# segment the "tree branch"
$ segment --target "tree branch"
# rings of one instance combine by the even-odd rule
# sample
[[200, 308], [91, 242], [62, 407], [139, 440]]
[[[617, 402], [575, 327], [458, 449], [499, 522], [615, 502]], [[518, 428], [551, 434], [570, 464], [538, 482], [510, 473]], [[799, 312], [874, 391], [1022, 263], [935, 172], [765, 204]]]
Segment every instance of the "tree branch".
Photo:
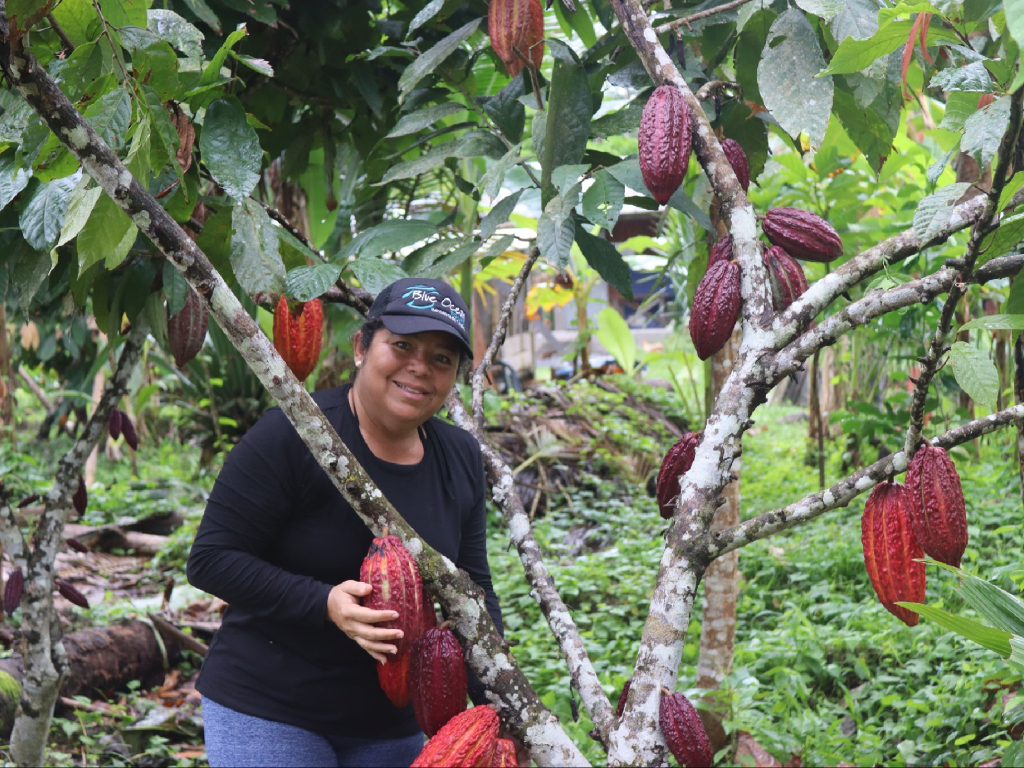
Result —
[[654, 28], [657, 35], [661, 35], [679, 28], [683, 26], [689, 27], [694, 22], [713, 15], [723, 13], [732, 10], [752, 1], [753, 0], [732, 0], [732, 1], [716, 7], [695, 13], [691, 15], [677, 19]]

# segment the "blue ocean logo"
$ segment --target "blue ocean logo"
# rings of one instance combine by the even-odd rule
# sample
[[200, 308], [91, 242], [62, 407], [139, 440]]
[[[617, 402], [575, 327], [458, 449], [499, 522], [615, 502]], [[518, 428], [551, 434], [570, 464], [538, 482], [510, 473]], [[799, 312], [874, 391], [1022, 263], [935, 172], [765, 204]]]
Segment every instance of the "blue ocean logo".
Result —
[[402, 298], [412, 298], [407, 304], [410, 308], [420, 310], [431, 310], [437, 299], [438, 290], [430, 286], [422, 285], [416, 285], [411, 287], [403, 294]]

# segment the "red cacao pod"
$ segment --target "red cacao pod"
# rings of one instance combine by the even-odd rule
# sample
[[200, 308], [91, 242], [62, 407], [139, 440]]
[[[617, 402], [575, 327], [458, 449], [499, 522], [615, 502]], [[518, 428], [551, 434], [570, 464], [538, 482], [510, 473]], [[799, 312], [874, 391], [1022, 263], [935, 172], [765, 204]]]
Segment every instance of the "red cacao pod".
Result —
[[749, 166], [747, 156], [739, 143], [733, 139], [727, 138], [721, 141], [723, 151], [729, 161], [738, 180], [744, 192], [749, 189], [750, 177]]
[[304, 303], [299, 303], [293, 312], [283, 293], [275, 310], [273, 330], [275, 348], [298, 379], [303, 382], [316, 366], [321, 352], [323, 313], [321, 302], [317, 299]]
[[412, 702], [414, 686], [411, 668], [411, 653], [406, 653], [389, 659], [386, 664], [377, 663], [378, 678], [380, 686], [388, 698], [395, 707], [402, 708], [407, 706]]
[[792, 256], [799, 259], [828, 263], [843, 255], [842, 241], [834, 228], [821, 218], [814, 214], [797, 208], [782, 207], [771, 209], [767, 212], [761, 222], [762, 229], [771, 243], [781, 247]]
[[625, 682], [619, 697], [616, 709], [616, 717], [621, 717], [624, 711], [624, 709], [628, 696], [632, 680], [631, 678]]
[[497, 739], [493, 765], [497, 768], [518, 768], [518, 763], [515, 744], [510, 739]]
[[[372, 591], [363, 601], [364, 606], [376, 610], [396, 611], [399, 615], [397, 620], [377, 623], [377, 627], [402, 630], [404, 636], [395, 642], [398, 658], [407, 656], [422, 632], [424, 599], [422, 581], [415, 561], [397, 536], [390, 535], [385, 527], [382, 537], [373, 539], [368, 553], [360, 568], [360, 581], [371, 585]], [[394, 664], [392, 659], [385, 667]]]
[[411, 768], [426, 768], [448, 766], [469, 766], [483, 768], [494, 764], [499, 722], [496, 713], [487, 706], [481, 705], [465, 711], [453, 718], [437, 732], [411, 764]]
[[792, 304], [794, 300], [807, 290], [808, 284], [805, 274], [799, 263], [782, 248], [778, 246], [771, 246], [765, 250], [763, 258], [766, 265], [772, 288], [773, 304], [776, 312], [781, 312]]
[[40, 498], [40, 494], [34, 493], [25, 497], [18, 502], [17, 507], [19, 509], [21, 509], [36, 501]]
[[682, 693], [671, 693], [663, 689], [664, 694], [660, 702], [659, 715], [659, 723], [669, 749], [680, 765], [687, 768], [710, 767], [713, 762], [714, 755], [703, 724], [694, 707]]
[[922, 446], [915, 454], [908, 467], [906, 478], [906, 490], [911, 526], [916, 539], [926, 554], [939, 561], [958, 568], [968, 542], [967, 520], [964, 497], [959, 477], [954, 464], [944, 449], [936, 447]]
[[192, 288], [188, 287], [182, 309], [168, 318], [167, 334], [169, 347], [177, 367], [181, 368], [198, 354], [204, 343], [208, 328], [209, 318], [208, 310], [204, 302]]
[[675, 510], [675, 500], [680, 493], [679, 478], [689, 470], [693, 462], [696, 449], [701, 439], [700, 433], [685, 433], [669, 450], [663, 459], [658, 475], [656, 485], [656, 494], [660, 515], [665, 519], [671, 519]]
[[524, 61], [515, 53], [516, 49], [537, 68], [541, 66], [544, 50], [544, 26], [543, 9], [539, 0], [490, 0], [488, 11], [488, 31], [493, 49], [504, 64], [510, 75], [514, 77], [520, 73], [524, 66]]
[[80, 591], [67, 581], [63, 579], [57, 579], [55, 584], [60, 595], [75, 605], [87, 609], [90, 607], [87, 599]]
[[89, 548], [76, 538], [70, 537], [65, 540], [65, 544], [71, 549], [76, 552], [82, 553], [86, 553], [90, 551]]
[[24, 582], [23, 574], [20, 568], [10, 573], [3, 592], [3, 602], [2, 606], [9, 618], [15, 611], [19, 607], [23, 592]]
[[710, 250], [707, 267], [708, 270], [720, 261], [728, 261], [732, 259], [733, 249], [731, 236], [726, 235], [716, 241]]
[[73, 507], [79, 515], [84, 514], [87, 507], [88, 499], [87, 490], [81, 475], [78, 480], [78, 486], [72, 498]]
[[878, 597], [886, 609], [909, 626], [916, 626], [919, 615], [895, 604], [899, 602], [923, 602], [925, 598], [925, 565], [915, 560], [923, 557], [923, 552], [913, 534], [907, 509], [908, 503], [905, 485], [887, 481], [875, 487], [867, 499], [862, 519], [862, 539], [866, 569]]
[[108, 432], [111, 439], [116, 440], [121, 435], [122, 429], [122, 412], [115, 407], [111, 411], [108, 420]]
[[121, 430], [127, 445], [133, 450], [137, 450], [139, 445], [136, 431], [133, 423], [127, 414], [122, 413], [121, 424]]
[[645, 185], [659, 204], [666, 204], [681, 184], [687, 171], [692, 142], [691, 112], [680, 90], [670, 85], [662, 85], [655, 90], [643, 109], [638, 134], [639, 163]]
[[689, 332], [698, 356], [702, 360], [706, 360], [722, 349], [730, 337], [739, 316], [741, 303], [739, 265], [731, 261], [719, 261], [706, 272], [696, 289], [690, 315]]
[[467, 691], [467, 676], [462, 649], [454, 633], [443, 624], [441, 628], [429, 628], [417, 642], [412, 652], [413, 703], [417, 720], [427, 736], [432, 737], [451, 719], [466, 709]]

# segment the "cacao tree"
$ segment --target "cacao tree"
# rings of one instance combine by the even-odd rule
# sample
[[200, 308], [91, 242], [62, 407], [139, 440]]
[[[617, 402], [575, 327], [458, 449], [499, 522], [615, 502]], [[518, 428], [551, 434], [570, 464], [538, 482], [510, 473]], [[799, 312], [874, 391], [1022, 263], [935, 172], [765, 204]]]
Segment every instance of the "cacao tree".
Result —
[[[698, 584], [714, 559], [829, 512], [904, 472], [922, 443], [927, 398], [938, 369], [948, 361], [959, 384], [989, 414], [930, 437], [930, 450], [944, 449], [1024, 421], [1023, 403], [996, 410], [998, 377], [989, 359], [963, 340], [949, 344], [957, 306], [989, 282], [1015, 276], [1024, 262], [1016, 247], [1024, 237], [1021, 129], [1024, 74], [1018, 62], [1024, 15], [1020, 2], [877, 5], [873, 0], [643, 4], [636, 0], [557, 0], [545, 11], [536, 0], [359, 3], [210, 0], [12, 0], [0, 3], [0, 65], [9, 88], [0, 95], [0, 214], [4, 223], [0, 286], [22, 314], [55, 299], [60, 323], [90, 315], [112, 343], [127, 334], [116, 370], [83, 433], [60, 465], [42, 517], [30, 535], [18, 527], [9, 492], [0, 490], [0, 529], [6, 550], [25, 577], [25, 674], [11, 749], [18, 764], [40, 764], [65, 658], [52, 602], [55, 552], [86, 455], [105, 428], [148, 331], [182, 361], [200, 342], [206, 309], [288, 417], [344, 497], [378, 537], [385, 526], [408, 546], [503, 721], [542, 765], [584, 765], [584, 755], [542, 703], [494, 627], [469, 579], [422, 542], [376, 489], [238, 297], [292, 317], [289, 302], [322, 301], [365, 313], [371, 295], [397, 277], [457, 275], [467, 296], [475, 274], [519, 247], [521, 266], [472, 381], [472, 403], [449, 399], [449, 414], [480, 441], [494, 498], [610, 765], [664, 764], [675, 737], [658, 728], [664, 692], [673, 692]], [[599, 229], [612, 230], [626, 203], [651, 210], [668, 205], [696, 236], [685, 252], [694, 342], [703, 358], [718, 352], [739, 322], [742, 342], [685, 469], [678, 470], [660, 568], [622, 714], [613, 710], [578, 630], [548, 573], [509, 468], [483, 434], [483, 389], [527, 277], [540, 258], [563, 270], [575, 249], [607, 283], [631, 297], [630, 266]], [[822, 349], [913, 310], [920, 361], [900, 448], [820, 491], [720, 531], [710, 525], [755, 412], [772, 389]], [[956, 330], [1024, 328], [1023, 282], [1015, 281], [1003, 313], [971, 319]], [[731, 238], [708, 269], [712, 204]], [[514, 211], [533, 212], [532, 241], [501, 230]], [[987, 172], [976, 182], [954, 181], [953, 157], [966, 156]], [[894, 195], [868, 196], [871, 179], [898, 179]], [[672, 720], [693, 726], [691, 711], [671, 698]]]

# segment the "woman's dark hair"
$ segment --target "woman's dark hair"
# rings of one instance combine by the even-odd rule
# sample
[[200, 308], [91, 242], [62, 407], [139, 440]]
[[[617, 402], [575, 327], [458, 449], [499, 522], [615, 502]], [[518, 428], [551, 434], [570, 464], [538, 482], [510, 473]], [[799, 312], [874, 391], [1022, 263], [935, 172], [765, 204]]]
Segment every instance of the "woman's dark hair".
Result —
[[[364, 354], [369, 350], [376, 332], [384, 326], [382, 319], [379, 317], [366, 320], [357, 332], [361, 334], [359, 340], [359, 345]], [[465, 380], [470, 372], [473, 360], [460, 349], [457, 379]], [[358, 373], [358, 369], [353, 365], [350, 380], [354, 381]]]

